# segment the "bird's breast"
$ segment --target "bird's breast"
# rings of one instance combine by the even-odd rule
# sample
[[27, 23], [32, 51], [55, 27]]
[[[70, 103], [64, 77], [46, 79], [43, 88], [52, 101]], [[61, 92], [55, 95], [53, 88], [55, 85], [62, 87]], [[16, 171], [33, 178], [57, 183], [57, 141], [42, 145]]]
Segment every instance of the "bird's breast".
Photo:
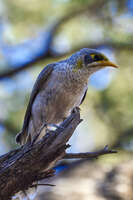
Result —
[[64, 77], [62, 80], [55, 76], [54, 76], [50, 79], [48, 80], [44, 87], [44, 89], [42, 85], [42, 89], [39, 93], [36, 98], [36, 105], [40, 105], [41, 109], [41, 112], [45, 113], [43, 114], [44, 118], [47, 123], [57, 123], [61, 122], [64, 118], [68, 116], [70, 112], [75, 106], [79, 106], [82, 99], [87, 88], [87, 82], [82, 82], [84, 83], [78, 82], [80, 83], [73, 81], [75, 80], [68, 80], [68, 78]]

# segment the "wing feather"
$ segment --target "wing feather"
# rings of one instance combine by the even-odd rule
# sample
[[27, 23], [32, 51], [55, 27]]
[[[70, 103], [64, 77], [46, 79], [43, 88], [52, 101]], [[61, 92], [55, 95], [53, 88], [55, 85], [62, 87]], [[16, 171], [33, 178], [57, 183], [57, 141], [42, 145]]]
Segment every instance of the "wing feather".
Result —
[[20, 135], [22, 135], [26, 130], [28, 126], [31, 114], [32, 106], [33, 103], [36, 96], [40, 90], [43, 83], [43, 86], [49, 77], [51, 73], [52, 72], [55, 65], [55, 63], [52, 64], [49, 64], [42, 70], [38, 76], [36, 81], [33, 87], [29, 101], [25, 115], [23, 125], [21, 132], [17, 134], [16, 138], [16, 142], [19, 142], [20, 140]]

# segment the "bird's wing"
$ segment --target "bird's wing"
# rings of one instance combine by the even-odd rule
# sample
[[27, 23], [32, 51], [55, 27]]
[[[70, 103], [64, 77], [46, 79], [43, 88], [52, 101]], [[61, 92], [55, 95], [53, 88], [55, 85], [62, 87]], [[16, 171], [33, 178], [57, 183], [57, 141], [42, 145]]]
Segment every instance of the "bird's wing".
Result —
[[24, 119], [22, 131], [21, 132], [25, 131], [27, 128], [31, 114], [32, 105], [36, 96], [40, 90], [42, 85], [44, 85], [47, 80], [48, 79], [50, 75], [53, 70], [53, 68], [55, 65], [55, 63], [51, 64], [48, 64], [40, 73], [36, 81], [32, 90], [29, 102], [27, 108]]
[[82, 99], [80, 103], [80, 106], [82, 104], [85, 99], [87, 92], [87, 88]]

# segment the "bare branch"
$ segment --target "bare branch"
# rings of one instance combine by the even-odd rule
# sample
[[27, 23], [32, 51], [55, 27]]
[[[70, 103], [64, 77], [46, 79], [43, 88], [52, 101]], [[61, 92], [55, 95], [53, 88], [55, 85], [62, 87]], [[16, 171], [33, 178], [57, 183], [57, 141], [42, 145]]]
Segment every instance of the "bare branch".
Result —
[[69, 145], [65, 145], [73, 133], [75, 129], [80, 122], [80, 114], [78, 110], [76, 112], [71, 114], [62, 124], [63, 130], [59, 128], [55, 131], [51, 131], [42, 139], [38, 142], [32, 145], [31, 144], [27, 144], [23, 146], [0, 157], [0, 199], [4, 200], [11, 199], [12, 196], [19, 191], [25, 190], [31, 186], [34, 182], [54, 175], [54, 170], [52, 169], [55, 165], [57, 161], [64, 157], [65, 153], [65, 149], [69, 147]]
[[51, 186], [52, 187], [57, 185], [49, 184], [41, 184], [37, 183], [39, 184], [34, 184], [29, 187], [31, 187], [44, 186]]
[[[34, 64], [35, 64], [42, 60], [47, 59], [56, 55], [52, 49], [52, 43], [55, 35], [60, 26], [64, 23], [75, 17], [88, 11], [88, 6], [87, 8], [83, 8], [79, 10], [77, 10], [73, 12], [68, 15], [63, 17], [48, 28], [47, 29], [46, 31], [40, 33], [39, 36], [36, 37], [38, 38], [30, 39], [24, 43], [12, 46], [10, 46], [6, 44], [2, 44], [1, 47], [1, 49], [4, 56], [5, 54], [6, 60], [9, 64], [9, 68], [2, 72], [1, 71], [0, 78], [1, 79], [2, 79], [6, 77], [10, 77], [17, 73], [34, 66]], [[18, 62], [18, 59], [15, 58], [17, 57], [16, 55], [19, 51], [19, 58], [21, 54], [21, 58]], [[22, 57], [23, 53], [24, 50], [26, 52], [26, 56]]]
[[6, 154], [0, 157], [0, 199], [5, 200], [10, 200], [12, 196], [16, 193], [20, 191], [24, 191], [30, 187], [33, 187], [35, 181], [45, 179], [54, 176], [54, 172], [53, 168], [59, 160], [66, 158], [66, 159], [75, 158], [95, 158], [101, 155], [112, 153], [116, 152], [112, 150], [109, 150], [107, 146], [103, 149], [99, 151], [90, 153], [66, 154], [66, 149], [71, 146], [67, 144], [67, 143], [76, 128], [81, 121], [80, 116], [79, 108], [75, 108], [74, 110], [68, 118], [62, 122], [61, 126], [56, 129], [55, 131], [51, 131], [42, 138], [42, 139], [35, 143], [29, 144], [25, 144], [25, 145]]
[[133, 51], [133, 41], [129, 42], [124, 42], [110, 41], [106, 42], [102, 41], [104, 42], [95, 43], [83, 44], [79, 46], [75, 47], [69, 51], [68, 51], [64, 53], [59, 53], [51, 50], [44, 55], [39, 57], [34, 60], [33, 60], [28, 63], [21, 65], [18, 67], [14, 69], [8, 69], [0, 73], [0, 80], [4, 79], [2, 78], [7, 78], [11, 77], [16, 74], [27, 69], [35, 66], [35, 64], [42, 60], [44, 60], [50, 58], [61, 58], [65, 56], [70, 55], [70, 54], [83, 48], [94, 48], [94, 49], [98, 48], [102, 46], [110, 48], [114, 48], [116, 50], [121, 50], [125, 49]]
[[87, 159], [92, 158], [90, 159], [95, 158], [97, 158], [102, 155], [116, 153], [118, 152], [116, 150], [112, 150], [107, 147], [109, 146], [105, 146], [104, 148], [98, 151], [94, 152], [79, 153], [65, 153], [67, 154], [63, 157], [66, 159], [79, 159], [77, 158], [81, 159], [82, 158]]

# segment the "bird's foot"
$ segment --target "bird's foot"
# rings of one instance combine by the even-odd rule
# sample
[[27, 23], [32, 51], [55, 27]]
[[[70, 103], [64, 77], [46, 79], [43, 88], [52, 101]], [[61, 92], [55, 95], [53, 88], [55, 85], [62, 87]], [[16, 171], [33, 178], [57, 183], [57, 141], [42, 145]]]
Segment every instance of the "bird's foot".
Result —
[[53, 124], [47, 124], [46, 132], [48, 132], [52, 130], [53, 131], [55, 131], [57, 129], [64, 130], [64, 129], [61, 125]]

